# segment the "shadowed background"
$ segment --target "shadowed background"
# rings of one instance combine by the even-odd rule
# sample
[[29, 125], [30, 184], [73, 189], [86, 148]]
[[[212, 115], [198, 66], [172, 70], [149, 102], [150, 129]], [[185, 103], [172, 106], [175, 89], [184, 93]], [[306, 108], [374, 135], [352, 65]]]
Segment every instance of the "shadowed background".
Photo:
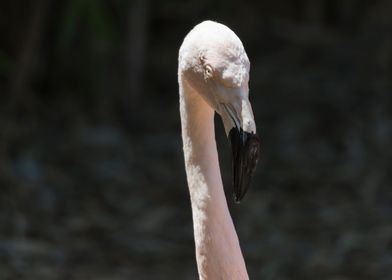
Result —
[[228, 25], [241, 38], [251, 62], [250, 95], [262, 144], [262, 156], [252, 185], [241, 205], [232, 205], [230, 150], [219, 118], [216, 119], [217, 139], [226, 194], [241, 242], [251, 279], [276, 280], [314, 279], [337, 280], [388, 280], [392, 273], [392, 191], [391, 187], [392, 129], [392, 6], [389, 0], [341, 0], [209, 1], [77, 0], [61, 1], [39, 0], [29, 2], [17, 0], [0, 2], [0, 279], [197, 279], [189, 198], [184, 169], [178, 107], [177, 53], [182, 40], [191, 27], [205, 19], [213, 19]]

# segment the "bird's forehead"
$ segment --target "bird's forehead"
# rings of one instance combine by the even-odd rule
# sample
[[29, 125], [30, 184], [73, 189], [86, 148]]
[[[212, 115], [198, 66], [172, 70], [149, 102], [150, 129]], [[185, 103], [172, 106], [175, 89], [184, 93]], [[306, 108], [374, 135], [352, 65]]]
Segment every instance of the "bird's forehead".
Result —
[[192, 37], [196, 38], [197, 43], [196, 44], [200, 47], [202, 52], [206, 53], [211, 59], [215, 58], [219, 61], [234, 61], [240, 59], [244, 59], [240, 62], [245, 62], [248, 60], [242, 43], [236, 34], [225, 26], [220, 24], [212, 23], [207, 23], [205, 24], [201, 24], [200, 27], [195, 29]]
[[238, 45], [230, 44], [230, 42], [226, 42], [222, 44], [216, 44], [212, 47], [208, 48], [204, 54], [205, 63], [211, 64], [213, 68], [217, 71], [223, 80], [223, 81], [232, 86], [238, 86], [242, 84], [248, 80], [249, 76], [249, 66], [250, 68], [249, 60], [241, 44], [239, 47]]
[[249, 61], [241, 41], [235, 34], [235, 33], [225, 26], [211, 21], [206, 21], [196, 26], [186, 37], [180, 51], [180, 68], [185, 69], [191, 67], [195, 70], [202, 71], [200, 66], [208, 64], [212, 66], [222, 80], [227, 84], [231, 86], [236, 86], [247, 82], [250, 65]]
[[242, 45], [237, 45], [230, 42], [210, 42], [208, 47], [204, 49], [204, 53], [208, 59], [212, 60], [216, 60], [216, 62], [239, 63], [246, 63], [248, 59], [247, 60], [246, 54]]

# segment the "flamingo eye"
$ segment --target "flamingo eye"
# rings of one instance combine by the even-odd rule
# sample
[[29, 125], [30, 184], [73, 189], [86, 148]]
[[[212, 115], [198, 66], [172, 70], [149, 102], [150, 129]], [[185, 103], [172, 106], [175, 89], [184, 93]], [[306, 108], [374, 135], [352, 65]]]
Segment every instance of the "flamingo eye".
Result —
[[210, 65], [206, 65], [205, 68], [205, 77], [208, 78], [212, 78], [213, 76], [213, 70], [211, 66]]

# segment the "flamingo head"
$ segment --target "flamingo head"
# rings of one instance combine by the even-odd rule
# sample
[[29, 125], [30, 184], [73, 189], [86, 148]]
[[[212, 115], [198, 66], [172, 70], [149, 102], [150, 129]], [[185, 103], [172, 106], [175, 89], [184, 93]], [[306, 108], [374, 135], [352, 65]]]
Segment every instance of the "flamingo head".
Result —
[[179, 72], [182, 77], [194, 91], [201, 95], [205, 102], [221, 116], [227, 136], [231, 143], [233, 162], [233, 174], [234, 196], [235, 202], [240, 202], [247, 190], [254, 173], [259, 156], [260, 146], [260, 141], [256, 133], [256, 127], [253, 113], [249, 98], [249, 86], [248, 88], [250, 63], [241, 41], [234, 32], [224, 25], [211, 21], [205, 21], [194, 27], [185, 38], [180, 50], [179, 59]]

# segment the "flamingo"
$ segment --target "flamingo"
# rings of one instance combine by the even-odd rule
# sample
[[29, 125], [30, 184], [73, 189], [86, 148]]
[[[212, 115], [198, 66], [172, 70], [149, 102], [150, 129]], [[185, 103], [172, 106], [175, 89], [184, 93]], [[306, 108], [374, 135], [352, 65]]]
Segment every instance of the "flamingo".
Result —
[[191, 203], [197, 266], [200, 280], [234, 279], [238, 280], [249, 279], [244, 259], [240, 247], [238, 238], [228, 208], [223, 188], [216, 145], [214, 127], [214, 115], [215, 111], [219, 114], [223, 121], [225, 132], [231, 143], [233, 162], [233, 173], [234, 199], [237, 203], [241, 201], [248, 188], [258, 160], [260, 147], [260, 141], [256, 134], [256, 127], [252, 109], [248, 97], [248, 87], [250, 63], [241, 41], [231, 29], [224, 25], [213, 21], [204, 21], [193, 28], [186, 36], [179, 50], [179, 62], [178, 73], [181, 123], [185, 167]]

